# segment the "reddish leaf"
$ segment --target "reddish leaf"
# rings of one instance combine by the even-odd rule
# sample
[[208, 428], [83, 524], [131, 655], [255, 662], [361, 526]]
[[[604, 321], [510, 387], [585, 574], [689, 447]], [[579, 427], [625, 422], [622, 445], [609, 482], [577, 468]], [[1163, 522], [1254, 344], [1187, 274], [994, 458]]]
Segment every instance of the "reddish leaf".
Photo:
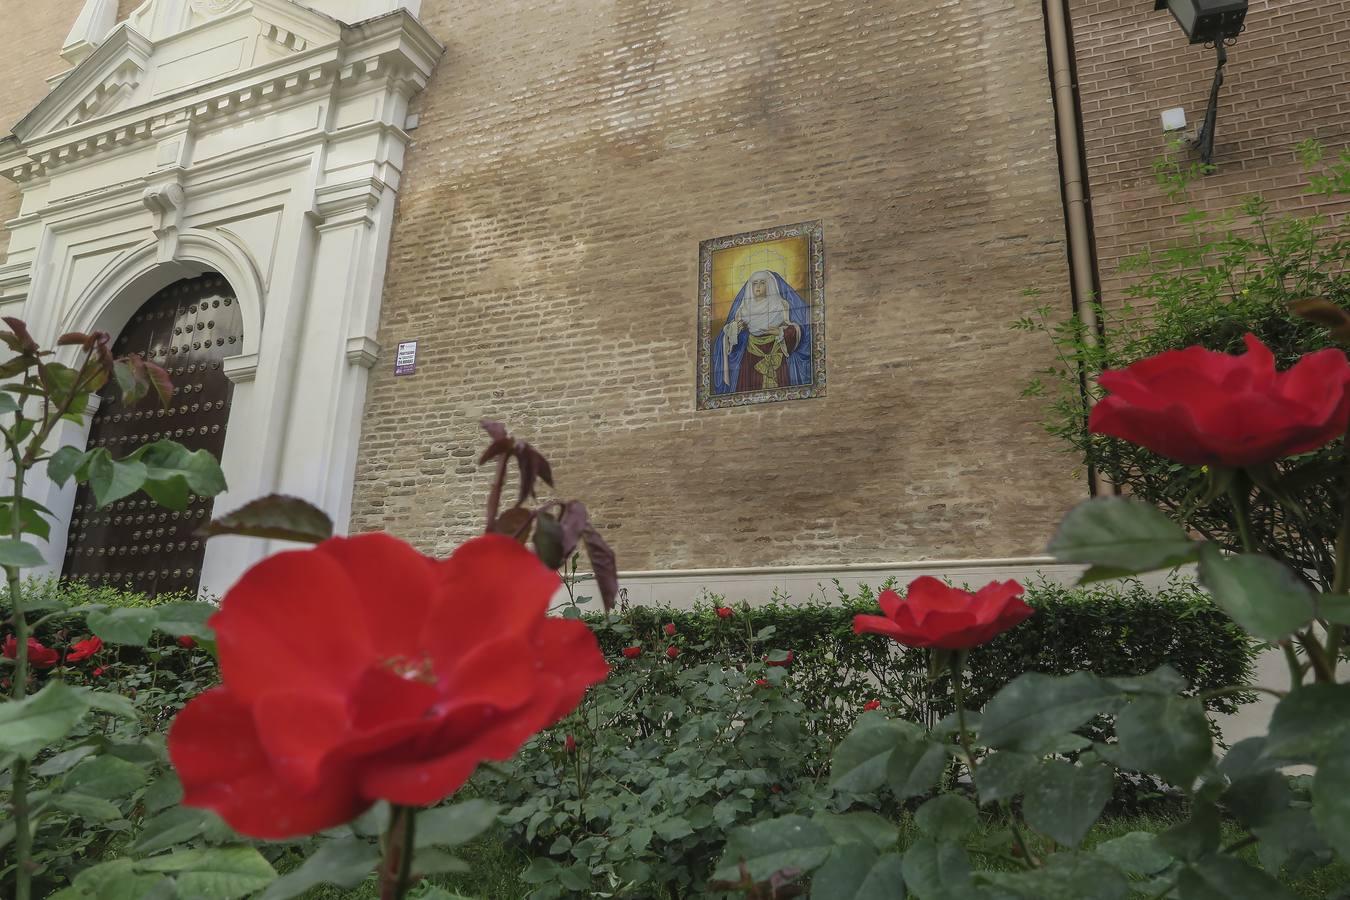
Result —
[[331, 519], [321, 510], [304, 500], [295, 497], [273, 494], [249, 503], [199, 529], [197, 534], [207, 537], [225, 535], [246, 536], [312, 543], [318, 543], [332, 536], [333, 530]]
[[159, 365], [149, 361], [144, 361], [144, 367], [149, 386], [155, 393], [163, 407], [167, 408], [170, 404], [174, 391], [174, 387], [167, 371]]
[[97, 393], [107, 382], [109, 375], [96, 359], [89, 358], [79, 373], [79, 382], [84, 385], [84, 389], [90, 393]]
[[513, 537], [523, 544], [527, 542], [534, 515], [528, 510], [521, 507], [515, 507], [501, 514], [493, 524], [491, 531]]
[[1321, 298], [1306, 298], [1289, 302], [1288, 306], [1293, 314], [1308, 321], [1330, 328], [1340, 327], [1350, 322], [1350, 313], [1331, 301]]
[[109, 377], [113, 376], [115, 361], [111, 352], [111, 339], [107, 332], [95, 332], [93, 336], [95, 340], [95, 349], [97, 358]]
[[61, 335], [56, 342], [58, 346], [69, 346], [76, 345], [88, 349], [92, 346], [93, 336], [80, 332], [72, 332]]
[[130, 356], [115, 362], [113, 371], [120, 391], [122, 403], [127, 406], [134, 406], [144, 397], [148, 389], [144, 376], [143, 361], [138, 369], [136, 363], [141, 360], [135, 356]]
[[520, 470], [521, 482], [518, 503], [522, 503], [529, 497], [535, 496], [535, 479], [542, 480], [551, 487], [553, 486], [551, 467], [546, 458], [530, 444], [520, 441], [517, 450], [517, 460]]
[[480, 425], [494, 442], [509, 439], [509, 435], [505, 427], [502, 423], [490, 420], [481, 420]]
[[612, 610], [618, 594], [618, 586], [617, 564], [613, 551], [595, 529], [588, 527], [582, 536], [592, 571], [596, 579], [606, 611]]
[[9, 328], [13, 335], [19, 344], [9, 343], [17, 352], [26, 353], [36, 353], [39, 349], [38, 345], [29, 332], [24, 321], [15, 317], [8, 316], [0, 318]]
[[509, 456], [513, 454], [515, 446], [514, 440], [507, 438], [494, 440], [479, 458], [479, 466], [494, 458], [504, 455]]
[[557, 519], [542, 510], [536, 517], [533, 539], [536, 554], [544, 564], [554, 569], [562, 568], [571, 554], [564, 552], [562, 527]]
[[28, 356], [20, 355], [9, 360], [0, 365], [0, 378], [10, 378], [23, 372], [36, 363], [35, 359]]
[[591, 527], [588, 510], [580, 500], [573, 500], [563, 504], [560, 518], [562, 551], [565, 557], [569, 558], [576, 550], [578, 543], [585, 531]]
[[1350, 344], [1350, 312], [1329, 300], [1321, 298], [1307, 298], [1293, 301], [1287, 305], [1294, 315], [1327, 328], [1334, 340], [1344, 344]]

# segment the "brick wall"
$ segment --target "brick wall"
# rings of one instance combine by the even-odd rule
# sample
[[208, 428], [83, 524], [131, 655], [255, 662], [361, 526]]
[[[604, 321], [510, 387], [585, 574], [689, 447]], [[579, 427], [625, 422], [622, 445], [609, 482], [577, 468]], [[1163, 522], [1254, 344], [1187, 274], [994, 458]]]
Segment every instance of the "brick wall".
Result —
[[[1183, 234], [1177, 221], [1187, 206], [1169, 201], [1152, 179], [1151, 164], [1167, 147], [1159, 117], [1164, 109], [1184, 105], [1190, 130], [1203, 124], [1215, 62], [1215, 51], [1190, 45], [1168, 11], [1154, 12], [1151, 0], [1070, 0], [1081, 98], [1097, 248], [1101, 266], [1103, 295], [1108, 304], [1118, 302], [1128, 281], [1117, 272], [1120, 260], [1145, 248], [1163, 246]], [[1350, 143], [1350, 0], [1251, 0], [1246, 31], [1230, 52], [1219, 108], [1214, 160], [1219, 170], [1196, 186], [1193, 199], [1204, 209], [1233, 209], [1243, 196], [1261, 192], [1280, 212], [1343, 215], [1350, 210], [1350, 200], [1332, 201], [1305, 194], [1306, 181], [1293, 147], [1305, 138], [1318, 138], [1334, 153]]]
[[[449, 50], [424, 97], [402, 191], [385, 295], [380, 358], [369, 394], [352, 527], [386, 528], [440, 552], [479, 530], [487, 477], [474, 466], [480, 416], [502, 419], [552, 457], [562, 494], [586, 499], [628, 569], [858, 562], [1039, 553], [1060, 513], [1086, 491], [1017, 391], [1048, 353], [1043, 340], [1009, 331], [1027, 284], [1058, 285], [1049, 301], [1068, 307], [1065, 251], [1040, 3], [1035, 0], [956, 0], [924, 5], [878, 0], [841, 4], [807, 0], [567, 0], [474, 4], [424, 0], [422, 18]], [[829, 397], [703, 413], [694, 410], [696, 264], [701, 239], [819, 217], [825, 225]], [[393, 378], [393, 347], [410, 338], [421, 342], [416, 376]]]
[[[0, 136], [8, 134], [14, 124], [47, 94], [46, 79], [69, 67], [58, 54], [83, 4], [83, 0], [0, 0], [0, 75]], [[0, 263], [6, 258], [9, 238], [3, 223], [17, 215], [19, 207], [19, 194], [17, 185], [0, 177]]]

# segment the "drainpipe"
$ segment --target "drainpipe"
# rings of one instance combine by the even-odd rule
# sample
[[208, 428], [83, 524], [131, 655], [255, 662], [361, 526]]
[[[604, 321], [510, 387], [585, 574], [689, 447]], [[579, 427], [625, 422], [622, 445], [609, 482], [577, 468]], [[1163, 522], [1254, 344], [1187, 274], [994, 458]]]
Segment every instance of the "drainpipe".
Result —
[[[1066, 0], [1044, 0], [1045, 25], [1053, 103], [1056, 118], [1057, 142], [1071, 282], [1072, 308], [1086, 326], [1090, 340], [1095, 340], [1102, 330], [1092, 303], [1100, 296], [1100, 284], [1089, 205], [1089, 192], [1073, 45]], [[1090, 493], [1110, 493], [1113, 487], [1090, 465], [1088, 478]], [[1087, 399], [1087, 386], [1085, 381], [1081, 386]]]

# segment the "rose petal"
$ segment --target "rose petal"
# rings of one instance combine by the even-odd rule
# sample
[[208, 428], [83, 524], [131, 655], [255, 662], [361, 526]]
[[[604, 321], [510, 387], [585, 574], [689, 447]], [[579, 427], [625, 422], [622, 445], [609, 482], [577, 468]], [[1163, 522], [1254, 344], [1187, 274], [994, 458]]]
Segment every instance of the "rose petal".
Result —
[[429, 611], [440, 589], [437, 563], [418, 552], [404, 542], [382, 533], [372, 533], [349, 538], [334, 538], [319, 545], [317, 549], [331, 558], [346, 572], [363, 615], [364, 626], [376, 655], [384, 657], [416, 653]]
[[[353, 585], [345, 570], [326, 553], [316, 550], [299, 550], [275, 554], [252, 567], [223, 598], [221, 609], [208, 620], [216, 635], [222, 680], [243, 703], [278, 689], [341, 694], [375, 658]], [[312, 633], [321, 622], [323, 640], [306, 640], [301, 637]]]
[[312, 833], [349, 821], [370, 806], [356, 794], [349, 772], [329, 771], [317, 790], [302, 792], [280, 779], [270, 766], [248, 710], [224, 688], [216, 688], [192, 699], [176, 717], [167, 736], [171, 759], [184, 787], [183, 805], [214, 810], [236, 831], [256, 838], [277, 839]]
[[463, 545], [438, 566], [438, 574], [445, 591], [445, 599], [430, 612], [421, 640], [421, 646], [430, 653], [438, 672], [451, 671], [459, 658], [482, 644], [512, 636], [526, 637], [546, 612], [553, 595], [561, 583], [559, 576], [540, 562], [536, 556], [516, 541], [504, 535], [491, 534], [476, 538]]

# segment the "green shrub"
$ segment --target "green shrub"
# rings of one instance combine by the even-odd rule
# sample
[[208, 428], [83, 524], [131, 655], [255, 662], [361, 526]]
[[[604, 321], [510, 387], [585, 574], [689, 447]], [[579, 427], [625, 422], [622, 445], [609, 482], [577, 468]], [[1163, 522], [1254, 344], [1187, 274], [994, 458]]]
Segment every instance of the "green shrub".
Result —
[[[1219, 216], [1193, 206], [1180, 218], [1187, 236], [1161, 251], [1145, 251], [1123, 262], [1121, 270], [1134, 278], [1121, 307], [1094, 305], [1101, 335], [1093, 334], [1078, 315], [1062, 322], [1054, 310], [1043, 305], [1013, 324], [1016, 329], [1045, 332], [1055, 347], [1057, 360], [1028, 385], [1024, 394], [1047, 402], [1045, 429], [1062, 440], [1070, 453], [1128, 493], [1161, 508], [1226, 549], [1239, 550], [1232, 502], [1224, 496], [1202, 503], [1205, 474], [1117, 438], [1087, 433], [1087, 405], [1103, 394], [1096, 384], [1097, 375], [1163, 352], [1198, 345], [1218, 352], [1243, 353], [1243, 335], [1253, 333], [1271, 349], [1282, 369], [1305, 353], [1332, 346], [1326, 328], [1291, 315], [1289, 302], [1319, 297], [1350, 310], [1350, 218], [1274, 216], [1268, 203], [1258, 196]], [[1340, 446], [1334, 445], [1272, 466], [1254, 496], [1250, 522], [1256, 543], [1327, 590], [1333, 583], [1336, 529], [1342, 515], [1338, 489]], [[1313, 192], [1332, 197], [1350, 196], [1350, 149], [1326, 165], [1320, 145], [1310, 142], [1299, 146]], [[1169, 159], [1156, 164], [1158, 179], [1174, 200], [1184, 200], [1195, 170], [1184, 170]], [[1281, 504], [1269, 487], [1276, 482], [1294, 504]]]
[[[1135, 580], [1070, 589], [1044, 580], [1028, 584], [1025, 599], [1038, 613], [1021, 626], [970, 652], [967, 692], [972, 708], [978, 708], [997, 690], [1025, 671], [1065, 675], [1082, 669], [1107, 677], [1140, 675], [1166, 663], [1176, 669], [1198, 692], [1248, 682], [1255, 651], [1250, 639], [1191, 581], [1174, 575], [1158, 590]], [[716, 654], [739, 666], [762, 660], [764, 643], [795, 654], [789, 678], [822, 714], [816, 726], [833, 735], [848, 731], [865, 701], [878, 698], [890, 714], [929, 725], [951, 712], [947, 689], [933, 690], [928, 680], [928, 654], [876, 635], [855, 635], [851, 629], [854, 615], [878, 611], [874, 592], [865, 587], [854, 597], [839, 590], [833, 603], [817, 597], [801, 605], [776, 601], [753, 607], [739, 606], [732, 620], [720, 620], [709, 613], [721, 598], [709, 597], [690, 612], [637, 606], [624, 614], [637, 634], [656, 635], [662, 624], [672, 621], [694, 654]], [[1241, 698], [1223, 697], [1206, 701], [1211, 713], [1234, 713]], [[606, 653], [616, 655], [624, 636], [605, 629], [597, 630]]]
[[[503, 819], [514, 844], [534, 859], [522, 877], [535, 887], [534, 898], [634, 893], [635, 886], [658, 886], [673, 898], [701, 894], [728, 829], [769, 816], [845, 809], [862, 802], [891, 817], [901, 815], [901, 804], [841, 792], [828, 787], [830, 753], [854, 726], [866, 702], [876, 699], [887, 715], [931, 724], [949, 712], [949, 687], [929, 682], [927, 654], [873, 635], [854, 635], [852, 618], [878, 608], [870, 589], [856, 597], [735, 607], [729, 619], [713, 614], [720, 598], [708, 597], [691, 611], [639, 607], [624, 609], [616, 620], [589, 617], [613, 668], [610, 679], [592, 690], [577, 712], [553, 731], [537, 736], [511, 761], [475, 776], [475, 789], [510, 807]], [[1129, 581], [1118, 587], [1071, 589], [1040, 582], [1027, 591], [1037, 615], [970, 656], [972, 707], [1024, 671], [1064, 674], [1083, 667], [1103, 675], [1141, 675], [1168, 661], [1200, 690], [1248, 681], [1253, 645], [1192, 583], [1176, 578], [1160, 591]], [[1156, 783], [1123, 784], [1116, 807], [1134, 809]], [[1207, 701], [1212, 712], [1233, 711], [1235, 697]], [[642, 647], [637, 659], [624, 658], [623, 647]], [[929, 788], [944, 775], [940, 759]], [[566, 748], [568, 733], [578, 742], [573, 753]]]

